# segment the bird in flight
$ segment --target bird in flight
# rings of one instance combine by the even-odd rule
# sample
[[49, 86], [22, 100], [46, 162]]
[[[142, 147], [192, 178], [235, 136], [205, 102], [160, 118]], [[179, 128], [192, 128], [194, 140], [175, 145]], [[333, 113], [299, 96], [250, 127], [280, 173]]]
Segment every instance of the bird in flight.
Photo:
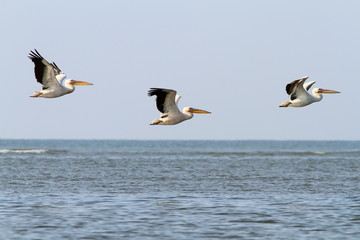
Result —
[[158, 109], [161, 113], [160, 115], [160, 119], [157, 119], [151, 122], [150, 125], [174, 125], [190, 119], [193, 117], [193, 113], [211, 114], [212, 113], [204, 110], [197, 109], [190, 107], [185, 107], [182, 112], [178, 109], [177, 104], [181, 96], [176, 94], [176, 91], [171, 89], [157, 88], [151, 88], [148, 92], [148, 96], [156, 96], [156, 105]]
[[290, 101], [286, 101], [282, 103], [279, 107], [301, 107], [306, 106], [312, 103], [321, 101], [323, 97], [322, 93], [341, 93], [337, 91], [320, 88], [314, 88], [311, 95], [308, 91], [315, 82], [316, 81], [313, 81], [305, 83], [305, 81], [309, 78], [307, 77], [303, 77], [303, 78], [295, 80], [286, 85], [286, 91], [290, 97]]
[[66, 94], [72, 93], [75, 89], [74, 85], [94, 85], [91, 83], [83, 81], [79, 81], [72, 79], [67, 79], [66, 76], [54, 62], [50, 63], [40, 55], [40, 53], [36, 50], [29, 52], [29, 57], [34, 63], [35, 67], [34, 68], [35, 76], [38, 82], [43, 86], [41, 91], [36, 92], [29, 97], [33, 97], [56, 98], [62, 96]]

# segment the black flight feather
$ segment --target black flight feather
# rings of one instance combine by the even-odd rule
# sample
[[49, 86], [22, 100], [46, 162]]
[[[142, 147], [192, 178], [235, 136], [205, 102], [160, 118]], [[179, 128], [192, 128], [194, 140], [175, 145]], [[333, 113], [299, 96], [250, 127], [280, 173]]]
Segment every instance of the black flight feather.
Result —
[[57, 66], [55, 62], [51, 63], [51, 64], [53, 67], [56, 74], [57, 75], [61, 73], [61, 69]]
[[35, 52], [32, 51], [30, 52], [28, 57], [33, 61], [35, 65], [34, 69], [35, 75], [36, 78], [39, 83], [43, 84], [42, 81], [44, 72], [44, 68], [47, 66], [41, 61], [44, 59], [35, 48]]
[[300, 82], [302, 80], [300, 79], [296, 80], [295, 80], [290, 83], [286, 85], [286, 91], [289, 96], [294, 90]]
[[164, 105], [166, 97], [168, 93], [168, 92], [163, 89], [159, 88], [151, 88], [148, 92], [148, 96], [152, 96], [156, 95], [157, 96], [156, 101], [157, 109], [162, 113], [164, 113], [165, 112]]

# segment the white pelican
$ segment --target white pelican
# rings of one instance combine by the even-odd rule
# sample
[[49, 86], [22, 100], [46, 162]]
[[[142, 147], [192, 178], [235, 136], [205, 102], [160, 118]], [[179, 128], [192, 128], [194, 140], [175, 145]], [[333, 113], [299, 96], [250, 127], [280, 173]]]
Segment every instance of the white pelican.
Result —
[[314, 88], [312, 91], [312, 95], [308, 93], [308, 91], [315, 82], [316, 81], [312, 81], [305, 84], [303, 83], [309, 78], [307, 77], [303, 77], [303, 78], [296, 80], [295, 80], [290, 83], [286, 85], [286, 91], [290, 96], [290, 101], [286, 101], [282, 103], [279, 107], [303, 107], [315, 102], [321, 101], [323, 97], [321, 93], [340, 93], [340, 92], [332, 90], [325, 89], [319, 88]]
[[152, 125], [174, 125], [189, 119], [193, 118], [193, 113], [212, 113], [207, 111], [188, 107], [183, 108], [183, 112], [180, 112], [177, 106], [177, 103], [181, 97], [180, 95], [176, 95], [176, 91], [175, 90], [159, 88], [151, 88], [148, 93], [149, 96], [157, 95], [156, 101], [157, 109], [161, 112], [160, 119], [155, 120], [149, 124]]
[[35, 66], [34, 70], [37, 81], [38, 82], [43, 85], [42, 90], [38, 92], [36, 92], [29, 97], [35, 97], [54, 98], [62, 96], [71, 93], [75, 90], [74, 85], [94, 85], [84, 81], [79, 81], [71, 79], [66, 79], [66, 75], [62, 72], [54, 62], [50, 63], [42, 57], [35, 48], [35, 52], [31, 51], [29, 54], [29, 58], [34, 62]]

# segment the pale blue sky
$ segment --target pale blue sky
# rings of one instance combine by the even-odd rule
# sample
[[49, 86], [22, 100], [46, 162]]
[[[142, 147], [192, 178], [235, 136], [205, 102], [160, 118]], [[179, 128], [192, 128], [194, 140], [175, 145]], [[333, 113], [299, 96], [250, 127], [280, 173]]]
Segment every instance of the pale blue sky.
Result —
[[[0, 60], [1, 86], [0, 103], [1, 107], [0, 138], [41, 138], [124, 139], [359, 139], [360, 127], [359, 101], [360, 77], [360, 1], [267, 0], [261, 1], [191, 0], [185, 1], [156, 0], [54, 1], [39, 0], [27, 1], [3, 0], [0, 4], [0, 17], [2, 56]], [[49, 61], [54, 61], [70, 78], [92, 82], [95, 86], [78, 86], [74, 93], [57, 99], [35, 99], [27, 97], [42, 87], [34, 79], [33, 64], [27, 57], [29, 51], [35, 48]], [[149, 126], [150, 122], [159, 117], [154, 98], [147, 97], [149, 87], [175, 88], [182, 97], [179, 103], [180, 108], [190, 106], [211, 111], [212, 115], [196, 115], [193, 119], [174, 126]], [[278, 108], [279, 104], [288, 99], [284, 88], [288, 82], [306, 75], [318, 82], [313, 86], [339, 90], [342, 94], [326, 95], [322, 101], [303, 108]]]

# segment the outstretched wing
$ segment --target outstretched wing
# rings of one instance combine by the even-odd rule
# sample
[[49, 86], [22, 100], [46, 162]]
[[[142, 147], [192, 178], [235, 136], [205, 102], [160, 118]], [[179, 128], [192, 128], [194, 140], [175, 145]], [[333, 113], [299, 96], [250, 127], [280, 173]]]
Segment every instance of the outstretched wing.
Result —
[[43, 85], [43, 89], [61, 87], [60, 83], [56, 80], [56, 75], [60, 73], [61, 71], [56, 65], [55, 63], [51, 64], [39, 54], [39, 53], [35, 48], [35, 52], [31, 51], [29, 54], [29, 58], [33, 61], [35, 66], [34, 68], [35, 76], [38, 82]]
[[176, 113], [180, 112], [176, 104], [175, 100], [176, 96], [176, 92], [175, 90], [159, 88], [151, 88], [148, 93], [149, 96], [153, 96], [155, 95], [157, 96], [156, 100], [156, 104], [157, 108], [161, 113], [166, 114], [164, 113], [169, 114]]
[[309, 91], [309, 90], [312, 86], [312, 85], [316, 83], [315, 81], [311, 81], [311, 82], [304, 83], [304, 85], [303, 85], [306, 90]]
[[290, 99], [293, 100], [297, 98], [302, 95], [307, 94], [308, 94], [306, 91], [304, 87], [304, 83], [308, 77], [306, 77], [304, 78], [298, 79], [293, 81], [290, 83], [286, 85], [286, 92], [290, 95]]

